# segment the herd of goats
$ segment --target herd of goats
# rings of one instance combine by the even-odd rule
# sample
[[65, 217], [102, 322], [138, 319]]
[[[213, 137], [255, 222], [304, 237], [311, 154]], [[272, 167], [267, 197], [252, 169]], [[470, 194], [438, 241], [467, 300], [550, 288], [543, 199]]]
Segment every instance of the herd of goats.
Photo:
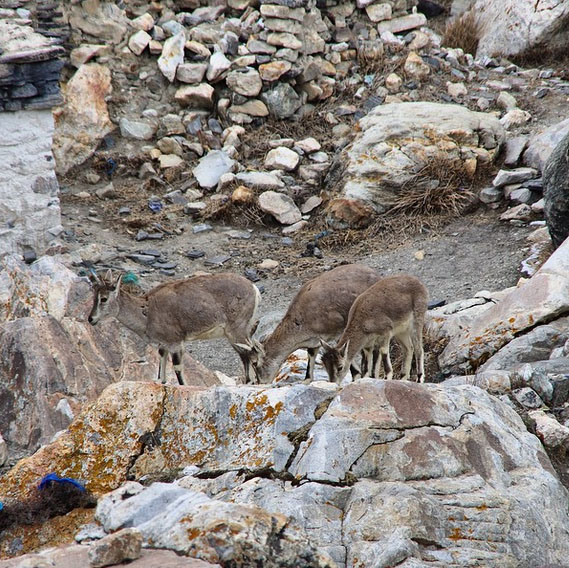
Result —
[[[158, 379], [165, 384], [167, 359], [170, 354], [178, 382], [183, 386], [182, 359], [184, 342], [225, 337], [239, 355], [245, 370], [245, 383], [271, 383], [288, 355], [303, 347], [309, 354], [305, 380], [312, 381], [317, 352], [322, 348], [321, 360], [331, 381], [340, 383], [350, 369], [353, 378], [369, 376], [379, 377], [382, 365], [385, 379], [393, 379], [393, 370], [390, 358], [390, 342], [394, 337], [403, 349], [402, 378], [409, 381], [413, 356], [419, 382], [424, 382], [423, 330], [429, 295], [422, 282], [414, 276], [404, 275], [382, 277], [374, 270], [361, 264], [346, 264], [323, 273], [304, 284], [291, 302], [286, 313], [274, 330], [260, 341], [252, 337], [258, 324], [257, 311], [260, 301], [260, 293], [257, 287], [245, 277], [232, 273], [200, 275], [159, 285], [143, 295], [130, 294], [122, 285], [123, 274], [109, 271], [104, 275], [93, 274], [94, 302], [88, 320], [93, 326], [105, 318], [113, 317], [149, 343], [158, 345], [160, 359]], [[355, 359], [361, 352], [361, 369]], [[327, 342], [339, 336], [336, 345]]]

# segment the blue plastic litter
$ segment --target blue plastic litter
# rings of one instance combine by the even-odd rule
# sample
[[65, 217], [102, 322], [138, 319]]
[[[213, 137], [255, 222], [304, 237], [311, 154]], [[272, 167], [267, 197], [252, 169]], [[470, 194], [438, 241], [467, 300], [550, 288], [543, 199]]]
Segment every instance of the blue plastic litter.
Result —
[[42, 490], [49, 486], [50, 483], [54, 482], [64, 484], [70, 484], [74, 486], [81, 491], [85, 491], [84, 485], [80, 482], [72, 478], [60, 478], [56, 473], [50, 473], [42, 478], [38, 485], [38, 489]]
[[150, 200], [148, 203], [149, 208], [154, 212], [158, 212], [162, 210], [163, 206], [163, 203], [159, 200]]
[[0, 504], [0, 512], [3, 508], [3, 505], [1, 501]]
[[112, 158], [108, 158], [106, 161], [106, 172], [108, 177], [111, 177], [115, 171], [117, 167], [117, 162]]

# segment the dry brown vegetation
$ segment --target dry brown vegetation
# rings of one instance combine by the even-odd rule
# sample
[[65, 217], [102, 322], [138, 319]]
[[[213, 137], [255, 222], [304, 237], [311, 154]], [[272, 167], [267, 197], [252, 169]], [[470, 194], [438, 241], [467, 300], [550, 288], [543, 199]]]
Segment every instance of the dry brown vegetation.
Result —
[[473, 10], [470, 10], [461, 16], [450, 21], [446, 24], [443, 36], [443, 45], [453, 48], [461, 48], [465, 53], [476, 54], [479, 41], [479, 24]]

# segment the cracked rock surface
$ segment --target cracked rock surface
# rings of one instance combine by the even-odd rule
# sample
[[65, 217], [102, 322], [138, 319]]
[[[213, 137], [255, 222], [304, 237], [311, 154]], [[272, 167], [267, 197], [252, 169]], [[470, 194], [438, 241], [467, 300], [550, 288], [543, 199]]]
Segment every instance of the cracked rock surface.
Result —
[[[268, 566], [293, 566], [291, 558], [297, 554], [297, 566], [456, 566], [477, 565], [507, 567], [560, 563], [569, 554], [569, 518], [565, 509], [551, 505], [568, 499], [538, 439], [528, 432], [515, 410], [478, 388], [363, 379], [340, 388], [324, 382], [277, 387], [173, 387], [141, 382], [123, 382], [112, 385], [54, 442], [21, 462], [0, 481], [0, 494], [11, 496], [32, 485], [38, 471], [51, 471], [85, 480], [88, 488], [100, 496], [117, 489], [99, 500], [97, 517], [107, 531], [134, 526], [141, 531], [146, 547], [164, 548], [211, 562], [230, 562], [237, 558], [263, 562]], [[143, 480], [185, 468], [190, 475], [177, 474], [175, 483], [155, 483], [145, 488], [126, 477]], [[279, 560], [274, 551], [284, 550]]]

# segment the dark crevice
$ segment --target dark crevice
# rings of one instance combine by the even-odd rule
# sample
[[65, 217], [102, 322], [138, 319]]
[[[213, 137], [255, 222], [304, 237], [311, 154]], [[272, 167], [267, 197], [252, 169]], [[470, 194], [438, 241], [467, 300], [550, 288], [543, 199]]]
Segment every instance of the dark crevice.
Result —
[[288, 471], [295, 459], [302, 443], [308, 440], [310, 431], [316, 422], [325, 414], [336, 395], [336, 392], [333, 395], [319, 403], [314, 410], [314, 418], [315, 420], [306, 424], [302, 427], [294, 431], [287, 434], [287, 436], [294, 448], [289, 457], [284, 469]]
[[415, 537], [411, 537], [411, 540], [418, 544], [420, 547], [432, 550], [442, 550], [446, 548], [446, 547], [436, 541], [431, 540], [427, 538]]
[[[162, 429], [162, 423], [165, 413], [165, 408], [166, 392], [162, 395], [160, 415], [156, 423], [156, 427], [153, 431], [142, 434], [139, 438], [140, 448], [138, 452], [132, 455], [126, 468], [126, 480], [135, 480], [135, 476], [132, 471], [138, 459], [148, 451], [149, 452], [161, 445]], [[173, 471], [163, 473], [166, 478], [169, 478], [175, 475]], [[162, 478], [162, 472], [158, 473], [155, 474]], [[155, 481], [154, 476], [151, 476], [153, 481]]]

